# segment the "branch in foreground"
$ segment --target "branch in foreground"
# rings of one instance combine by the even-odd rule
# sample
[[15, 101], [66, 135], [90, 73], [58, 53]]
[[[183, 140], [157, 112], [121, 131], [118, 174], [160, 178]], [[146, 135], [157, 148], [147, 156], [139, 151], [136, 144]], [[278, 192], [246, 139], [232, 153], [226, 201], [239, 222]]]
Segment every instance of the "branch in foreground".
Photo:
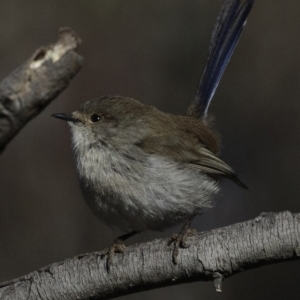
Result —
[[31, 58], [5, 78], [0, 84], [0, 152], [3, 151], [8, 142], [34, 117], [39, 113], [61, 92], [67, 87], [70, 81], [78, 72], [82, 66], [84, 58], [74, 51], [80, 43], [80, 39], [71, 29], [63, 28], [60, 32], [59, 40], [53, 45], [42, 47], [35, 52]]
[[105, 260], [100, 252], [83, 255], [54, 264], [13, 281], [0, 284], [0, 299], [110, 299], [118, 296], [181, 283], [197, 281], [214, 281], [217, 291], [221, 291], [222, 280], [236, 273], [249, 269], [286, 260], [299, 259], [300, 255], [300, 214], [293, 214], [289, 212], [265, 213], [252, 220], [211, 231], [196, 234], [187, 239], [191, 247], [181, 250], [178, 257], [178, 266], [171, 263], [172, 249], [167, 246], [167, 239], [155, 240], [151, 242], [136, 245], [126, 248], [124, 254], [115, 255], [110, 274], [106, 272]]

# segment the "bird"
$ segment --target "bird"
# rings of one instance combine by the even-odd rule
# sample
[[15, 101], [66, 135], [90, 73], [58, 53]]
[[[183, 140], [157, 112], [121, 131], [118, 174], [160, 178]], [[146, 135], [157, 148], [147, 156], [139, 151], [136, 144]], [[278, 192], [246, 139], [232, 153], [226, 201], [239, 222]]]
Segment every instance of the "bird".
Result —
[[190, 225], [194, 217], [214, 204], [214, 198], [219, 190], [219, 183], [222, 178], [230, 179], [242, 188], [247, 188], [229, 165], [219, 158], [220, 146], [218, 135], [210, 126], [208, 115], [208, 107], [244, 28], [254, 0], [225, 0], [221, 8], [212, 36], [208, 54], [202, 75], [194, 98], [185, 115], [176, 115], [163, 112], [152, 106], [145, 105], [134, 99], [117, 95], [104, 96], [87, 101], [71, 114], [57, 113], [51, 116], [67, 121], [70, 127], [80, 184], [85, 200], [97, 216], [112, 228], [121, 230], [124, 234], [117, 238], [112, 246], [106, 250], [108, 271], [112, 263], [115, 252], [124, 252], [124, 241], [135, 234], [146, 231], [161, 231], [183, 223], [180, 233], [171, 237], [170, 244], [174, 244], [172, 256], [173, 263], [177, 264], [180, 247], [186, 247], [186, 239], [190, 232]]

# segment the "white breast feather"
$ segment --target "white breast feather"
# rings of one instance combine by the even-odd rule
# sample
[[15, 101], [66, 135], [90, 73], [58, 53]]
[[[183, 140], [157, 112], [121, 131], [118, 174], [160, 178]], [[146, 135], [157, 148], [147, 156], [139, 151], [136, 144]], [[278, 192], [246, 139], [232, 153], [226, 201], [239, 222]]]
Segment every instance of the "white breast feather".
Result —
[[117, 151], [113, 149], [109, 149], [105, 146], [99, 147], [90, 147], [84, 143], [88, 139], [77, 131], [75, 136], [73, 133], [73, 144], [76, 155], [78, 170], [84, 195], [86, 200], [97, 215], [112, 227], [117, 227], [124, 231], [133, 230], [137, 231], [148, 230], [162, 230], [168, 227], [179, 224], [195, 213], [199, 213], [205, 208], [212, 206], [212, 196], [217, 193], [218, 187], [215, 181], [198, 171], [181, 167], [179, 163], [160, 156], [142, 154], [142, 159], [136, 160], [131, 151]]

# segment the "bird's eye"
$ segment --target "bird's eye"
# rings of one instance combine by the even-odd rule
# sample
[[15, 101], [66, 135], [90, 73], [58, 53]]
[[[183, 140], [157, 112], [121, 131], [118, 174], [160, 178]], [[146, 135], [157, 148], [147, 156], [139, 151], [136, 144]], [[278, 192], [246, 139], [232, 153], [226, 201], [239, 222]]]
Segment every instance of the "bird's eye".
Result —
[[102, 119], [100, 115], [94, 114], [90, 117], [91, 122], [95, 123], [100, 121]]

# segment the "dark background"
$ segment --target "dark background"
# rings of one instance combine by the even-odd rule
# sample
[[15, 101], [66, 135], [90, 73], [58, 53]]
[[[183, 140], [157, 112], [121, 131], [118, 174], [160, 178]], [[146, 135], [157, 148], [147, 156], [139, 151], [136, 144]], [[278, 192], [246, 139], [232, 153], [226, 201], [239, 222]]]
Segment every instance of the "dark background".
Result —
[[[200, 0], [95, 0], [85, 1], [1, 0], [0, 5], [0, 77], [3, 78], [32, 54], [36, 48], [56, 41], [58, 27], [69, 26], [75, 30], [84, 41], [79, 51], [85, 58], [84, 68], [67, 89], [11, 142], [1, 157], [0, 190], [0, 281], [12, 279], [49, 264], [82, 253], [100, 250], [109, 246], [119, 232], [114, 232], [93, 216], [84, 202], [79, 188], [67, 125], [50, 117], [53, 112], [73, 112], [81, 103], [98, 96], [108, 94], [119, 94], [132, 97], [165, 111], [183, 114], [194, 95], [209, 44], [211, 32], [222, 1]], [[300, 213], [299, 195], [300, 143], [300, 23], [299, 18], [300, 4], [299, 0], [259, 0], [255, 5], [243, 35], [214, 98], [210, 112], [215, 118], [215, 125], [222, 135], [223, 149], [221, 157], [233, 167], [250, 189], [246, 191], [229, 182], [223, 182], [216, 208], [197, 218], [193, 225], [200, 230], [206, 230], [254, 218], [262, 212], [289, 210]], [[297, 299], [300, 293], [299, 278], [300, 262], [287, 262], [245, 272], [225, 280], [222, 295], [215, 292], [212, 283], [196, 283], [161, 289], [128, 296], [122, 299], [200, 299]], [[146, 233], [133, 238], [129, 244], [172, 234]]]

